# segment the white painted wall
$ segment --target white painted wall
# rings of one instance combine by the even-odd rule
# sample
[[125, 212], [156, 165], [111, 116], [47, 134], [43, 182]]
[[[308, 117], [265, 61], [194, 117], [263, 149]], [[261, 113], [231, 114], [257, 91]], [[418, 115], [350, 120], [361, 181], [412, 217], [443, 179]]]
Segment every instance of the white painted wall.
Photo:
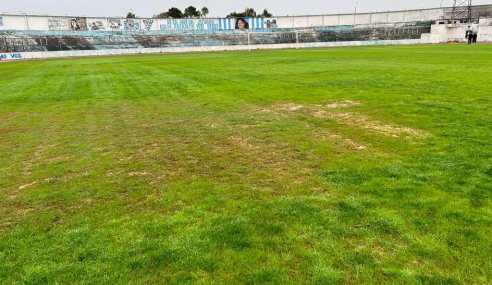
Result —
[[48, 25], [48, 21], [49, 17], [28, 17], [29, 29], [30, 30], [46, 31], [49, 30]]
[[478, 37], [477, 41], [482, 42], [492, 42], [492, 26], [483, 26], [479, 28]]
[[26, 19], [26, 17], [22, 15], [17, 15], [15, 16], [3, 16], [3, 24], [2, 28], [5, 30], [27, 30]]
[[[367, 13], [354, 14], [299, 16], [282, 16], [276, 17], [278, 28], [301, 28], [344, 25], [361, 25], [404, 22], [423, 21], [432, 21], [439, 20], [444, 14], [444, 8], [429, 9]], [[26, 20], [26, 15], [20, 15], [0, 14], [3, 18], [3, 26], [0, 26], [0, 30], [33, 30], [46, 31], [51, 29], [48, 26], [49, 19], [63, 19], [69, 23], [69, 20], [76, 17], [70, 16], [46, 16], [28, 15]], [[99, 23], [100, 30], [111, 30], [108, 20], [111, 18], [99, 17], [87, 17], [87, 24], [89, 31], [93, 23]], [[168, 19], [136, 19], [141, 22], [141, 31], [145, 30], [143, 23], [144, 20], [152, 20], [153, 23], [149, 31], [159, 31], [161, 25], [167, 25]], [[199, 23], [200, 19], [192, 19], [196, 27]], [[203, 19], [206, 21], [211, 21], [218, 23], [219, 19]], [[70, 30], [69, 24], [61, 30]], [[123, 27], [124, 18], [119, 18]]]
[[434, 20], [443, 18], [444, 16], [444, 10], [442, 9], [431, 9], [427, 10], [422, 10], [422, 16], [424, 21], [428, 19]]
[[480, 19], [479, 21], [481, 25], [483, 25], [488, 26], [486, 25], [492, 26], [492, 18], [486, 18], [484, 19]]
[[422, 34], [421, 37], [421, 44], [431, 44], [431, 34], [429, 33], [425, 33], [427, 34]]
[[393, 12], [388, 14], [388, 23], [392, 23], [405, 22], [405, 16], [406, 12]]
[[[433, 44], [455, 42], [466, 43], [467, 39], [465, 38], [466, 32], [468, 29], [468, 25], [457, 25], [453, 26], [434, 24], [436, 25], [432, 25], [430, 34], [423, 34], [421, 39], [423, 44]], [[478, 32], [478, 42], [492, 42], [492, 26], [480, 26], [474, 25], [473, 29]]]
[[439, 25], [441, 26], [434, 28], [436, 29], [431, 30], [431, 39], [432, 43], [436, 43], [461, 42], [467, 42], [467, 39], [465, 37], [467, 28], [463, 26], [459, 26], [450, 28], [451, 27], [446, 27], [446, 25]]
[[329, 16], [324, 16], [324, 22], [325, 26], [338, 26], [339, 24], [339, 15], [327, 15]]
[[375, 13], [373, 14], [372, 15], [372, 23], [387, 23], [389, 19], [389, 14], [391, 13]]
[[340, 19], [340, 24], [338, 25], [354, 25], [354, 20], [356, 15], [352, 14], [341, 14], [343, 15], [339, 15]]
[[357, 14], [355, 20], [356, 25], [358, 25], [371, 24], [372, 18], [372, 14]]
[[[295, 27], [302, 28], [308, 27], [308, 17], [295, 17], [294, 19]], [[281, 28], [283, 28], [282, 26]]]
[[324, 26], [323, 17], [324, 16], [309, 16], [308, 19], [308, 23], [309, 23], [308, 27], [320, 27]]
[[294, 28], [294, 17], [279, 17], [277, 21], [279, 29], [280, 28]]
[[423, 14], [421, 10], [417, 10], [415, 11], [407, 11], [405, 14], [405, 21], [421, 21], [425, 18], [423, 18]]

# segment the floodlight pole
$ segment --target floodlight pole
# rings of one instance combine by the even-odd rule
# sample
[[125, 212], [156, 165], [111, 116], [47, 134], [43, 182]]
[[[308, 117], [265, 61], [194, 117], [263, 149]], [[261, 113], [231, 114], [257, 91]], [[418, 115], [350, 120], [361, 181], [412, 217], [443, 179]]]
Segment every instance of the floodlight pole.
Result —
[[454, 0], [454, 3], [452, 13], [452, 18], [453, 22], [457, 20], [462, 21], [466, 21], [467, 23], [471, 23], [472, 17], [472, 0]]
[[356, 23], [356, 21], [357, 7], [358, 3], [357, 1], [355, 5], [354, 18], [354, 27]]

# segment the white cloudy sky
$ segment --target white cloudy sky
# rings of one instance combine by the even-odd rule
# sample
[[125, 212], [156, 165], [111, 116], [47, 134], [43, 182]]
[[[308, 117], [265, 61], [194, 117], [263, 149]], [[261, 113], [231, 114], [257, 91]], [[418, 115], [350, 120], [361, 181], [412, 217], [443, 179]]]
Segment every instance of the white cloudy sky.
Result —
[[[186, 7], [191, 5], [200, 8], [204, 6], [208, 7], [210, 11], [210, 16], [224, 16], [233, 11], [239, 12], [250, 6], [259, 12], [266, 8], [275, 15], [294, 15], [342, 13], [353, 13], [357, 1], [321, 0], [301, 0], [297, 1], [281, 0], [249, 0], [245, 1], [201, 0], [84, 0], [80, 1], [60, 0], [1, 0], [0, 12], [15, 13], [23, 13], [69, 15], [104, 16], [124, 16], [130, 9], [140, 17], [148, 17], [166, 10], [171, 7], [179, 7], [182, 11]], [[358, 11], [362, 12], [379, 11], [398, 9], [408, 9], [437, 7], [441, 5], [452, 6], [454, 0], [416, 0], [410, 1], [396, 0], [358, 0]], [[492, 0], [473, 0], [475, 5], [492, 3]]]

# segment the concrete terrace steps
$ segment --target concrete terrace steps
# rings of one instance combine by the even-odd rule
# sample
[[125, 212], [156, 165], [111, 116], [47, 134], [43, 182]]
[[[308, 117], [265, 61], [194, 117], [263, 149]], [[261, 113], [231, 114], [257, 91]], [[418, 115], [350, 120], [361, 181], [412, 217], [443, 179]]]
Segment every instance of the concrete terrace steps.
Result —
[[150, 48], [181, 47], [194, 47], [250, 45], [306, 43], [384, 40], [419, 39], [421, 34], [430, 32], [430, 23], [413, 22], [399, 23], [392, 25], [381, 25], [322, 27], [318, 27], [307, 29], [275, 29], [260, 31], [244, 32], [244, 31], [204, 33], [160, 33], [138, 34], [116, 34], [105, 32], [86, 32], [66, 33], [43, 31], [16, 31], [0, 32], [0, 49], [4, 51], [29, 52], [52, 51], [91, 50]]

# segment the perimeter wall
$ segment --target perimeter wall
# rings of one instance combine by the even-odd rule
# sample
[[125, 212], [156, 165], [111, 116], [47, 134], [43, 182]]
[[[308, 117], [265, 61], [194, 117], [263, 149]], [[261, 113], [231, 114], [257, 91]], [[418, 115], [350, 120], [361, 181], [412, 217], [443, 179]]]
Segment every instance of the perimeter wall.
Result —
[[[236, 29], [236, 23], [237, 19], [229, 18], [185, 19], [165, 19], [145, 18], [131, 19], [112, 17], [61, 16], [35, 15], [13, 15], [0, 13], [0, 30], [31, 31], [123, 31], [141, 32], [162, 31], [172, 32], [177, 31], [219, 31]], [[245, 18], [250, 30], [276, 29], [288, 29], [343, 26], [351, 25], [392, 24], [406, 22], [418, 22], [433, 21], [443, 18], [448, 12], [449, 8], [426, 9], [367, 13], [323, 15], [289, 16], [283, 16], [268, 18]], [[484, 10], [489, 10], [492, 17], [492, 5]]]

